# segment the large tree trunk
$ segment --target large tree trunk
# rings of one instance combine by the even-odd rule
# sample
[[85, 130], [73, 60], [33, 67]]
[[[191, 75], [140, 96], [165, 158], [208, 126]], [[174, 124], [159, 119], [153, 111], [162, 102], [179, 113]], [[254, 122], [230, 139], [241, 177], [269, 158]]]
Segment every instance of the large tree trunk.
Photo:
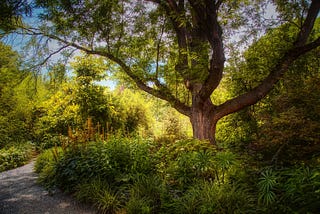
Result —
[[192, 116], [190, 120], [191, 120], [193, 131], [193, 135], [195, 139], [204, 140], [209, 140], [211, 144], [216, 144], [215, 136], [216, 126], [216, 121], [213, 120], [207, 117], [205, 113], [204, 115], [203, 112], [197, 112], [196, 114]]
[[190, 118], [193, 130], [193, 136], [195, 139], [204, 140], [209, 140], [211, 144], [216, 144], [215, 136], [216, 126], [217, 121], [215, 118], [215, 113], [214, 108], [215, 108], [210, 99], [206, 100], [208, 101], [202, 102], [197, 102], [192, 108], [192, 112]]

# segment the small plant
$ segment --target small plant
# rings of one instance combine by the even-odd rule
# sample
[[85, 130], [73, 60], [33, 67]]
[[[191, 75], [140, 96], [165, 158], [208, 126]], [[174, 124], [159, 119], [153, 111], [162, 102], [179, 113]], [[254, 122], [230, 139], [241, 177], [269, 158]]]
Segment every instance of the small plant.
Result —
[[261, 173], [261, 177], [259, 179], [260, 181], [258, 182], [259, 194], [259, 202], [268, 206], [272, 204], [276, 199], [276, 196], [274, 192], [275, 187], [277, 184], [277, 177], [275, 173], [272, 169], [267, 169]]
[[76, 198], [77, 198], [82, 201], [93, 203], [95, 207], [97, 207], [101, 213], [111, 213], [109, 214], [117, 213], [117, 211], [119, 211], [121, 207], [121, 203], [119, 199], [119, 194], [113, 190], [111, 188], [107, 183], [100, 179], [96, 179], [87, 183], [80, 184], [76, 189], [76, 194], [75, 192]]
[[149, 200], [145, 198], [141, 198], [131, 197], [127, 203], [126, 204], [125, 209], [127, 214], [138, 214], [136, 213], [143, 214], [147, 214], [152, 213], [152, 209], [149, 204], [150, 204]]
[[174, 205], [175, 213], [189, 213], [191, 214], [196, 213], [205, 214], [209, 213], [211, 214], [246, 213], [253, 208], [254, 204], [253, 198], [246, 189], [242, 188], [236, 184], [227, 184], [227, 183], [218, 185], [216, 182], [206, 181], [198, 181], [188, 188], [188, 190], [181, 195], [183, 196], [174, 199]]
[[226, 179], [226, 174], [231, 170], [232, 166], [234, 166], [236, 162], [236, 158], [234, 154], [230, 152], [226, 151], [227, 152], [217, 152], [214, 158], [214, 162], [216, 175], [217, 180], [219, 184], [224, 183], [225, 183]]
[[130, 200], [132, 200], [136, 202], [142, 202], [148, 205], [148, 209], [154, 213], [155, 212], [160, 209], [163, 196], [166, 194], [166, 190], [160, 177], [156, 175], [150, 175], [142, 174], [134, 178], [132, 186], [131, 184], [130, 195]]

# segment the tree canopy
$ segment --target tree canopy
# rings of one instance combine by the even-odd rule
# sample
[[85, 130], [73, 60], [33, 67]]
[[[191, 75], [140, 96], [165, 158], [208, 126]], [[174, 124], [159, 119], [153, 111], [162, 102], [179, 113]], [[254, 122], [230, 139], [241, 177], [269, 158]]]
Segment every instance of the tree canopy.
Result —
[[[296, 59], [320, 45], [320, 38], [311, 39], [310, 35], [314, 33], [314, 24], [319, 12], [320, 4], [318, 0], [308, 1], [283, 1], [267, 2], [258, 0], [254, 1], [236, 1], [204, 0], [198, 1], [188, 0], [148, 0], [144, 1], [116, 0], [80, 0], [54, 1], [38, 0], [34, 3], [43, 10], [41, 17], [44, 22], [39, 28], [31, 27], [23, 27], [26, 33], [58, 41], [61, 47], [58, 51], [67, 48], [79, 49], [89, 54], [95, 54], [105, 57], [109, 62], [110, 69], [123, 72], [131, 78], [139, 88], [159, 98], [167, 101], [181, 113], [189, 117], [193, 126], [194, 137], [201, 139], [208, 139], [214, 143], [215, 139], [214, 135], [217, 121], [228, 114], [238, 111], [257, 102], [267, 95]], [[290, 26], [295, 28], [286, 46], [277, 46], [281, 50], [267, 70], [267, 75], [254, 87], [221, 104], [213, 103], [210, 97], [220, 84], [225, 72], [226, 61], [230, 55], [230, 44], [235, 42], [236, 38], [241, 41], [245, 40], [249, 43], [264, 34], [267, 29], [277, 28], [280, 24]], [[262, 13], [272, 6], [276, 9], [278, 20], [268, 20]], [[285, 32], [287, 28], [283, 27], [278, 29]]]

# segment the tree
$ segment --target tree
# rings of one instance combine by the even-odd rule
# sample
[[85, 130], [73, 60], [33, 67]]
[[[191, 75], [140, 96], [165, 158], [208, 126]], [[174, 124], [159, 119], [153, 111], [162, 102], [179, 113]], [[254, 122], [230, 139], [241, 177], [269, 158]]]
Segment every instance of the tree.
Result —
[[[127, 74], [136, 84], [139, 88], [159, 98], [167, 101], [181, 113], [189, 117], [192, 124], [194, 137], [200, 139], [209, 139], [211, 143], [215, 143], [215, 133], [217, 121], [227, 115], [238, 111], [256, 103], [267, 95], [274, 86], [283, 76], [293, 62], [302, 55], [320, 46], [320, 37], [310, 41], [309, 37], [313, 31], [314, 23], [319, 13], [320, 0], [304, 1], [275, 1], [281, 22], [297, 26], [297, 34], [292, 35], [293, 40], [287, 47], [279, 47], [282, 51], [273, 64], [268, 69], [268, 74], [253, 88], [221, 104], [214, 104], [210, 96], [218, 87], [224, 74], [228, 37], [240, 31], [252, 29], [261, 31], [251, 31], [263, 34], [262, 28], [258, 26], [261, 12], [257, 9], [262, 7], [264, 1], [190, 0], [147, 0], [143, 1], [121, 0], [75, 0], [57, 1], [37, 0], [36, 4], [45, 10], [41, 17], [47, 21], [46, 27], [25, 29], [27, 33], [35, 35], [43, 35], [60, 42], [63, 47], [72, 47], [83, 51], [89, 54], [96, 54], [104, 57], [118, 66], [112, 66]], [[271, 22], [269, 28], [279, 26]], [[252, 39], [249, 32], [247, 38]]]
[[[218, 133], [217, 138], [228, 142], [235, 143], [235, 148], [247, 151], [254, 150], [253, 154], [262, 157], [270, 163], [271, 160], [280, 163], [296, 163], [302, 160], [305, 161], [312, 159], [319, 150], [319, 124], [320, 112], [318, 95], [319, 93], [319, 66], [320, 60], [319, 56], [320, 52], [316, 49], [296, 60], [290, 67], [282, 79], [268, 95], [268, 96], [257, 104], [246, 108], [221, 120], [217, 127], [222, 131]], [[229, 63], [226, 69], [226, 77], [223, 82], [223, 87], [227, 87], [229, 96], [235, 96], [248, 90], [256, 86], [267, 75], [269, 69], [282, 52], [281, 47], [289, 46], [297, 30], [293, 25], [283, 25], [278, 28], [271, 30], [256, 42], [247, 50], [243, 54], [244, 58]], [[314, 26], [315, 32], [310, 36], [310, 40], [319, 37], [320, 19], [317, 19]]]
[[34, 101], [40, 98], [35, 95], [30, 93], [30, 84], [32, 84], [34, 80], [31, 76], [27, 76], [25, 71], [20, 68], [20, 63], [21, 59], [17, 52], [13, 51], [11, 47], [0, 43], [0, 83], [0, 148], [7, 143], [18, 142], [30, 140], [33, 125], [32, 116], [32, 110], [34, 106]]
[[32, 9], [27, 0], [4, 0], [0, 2], [0, 12], [1, 10], [0, 18], [0, 32], [2, 33], [1, 31], [6, 32], [13, 30], [17, 24], [21, 21], [21, 16], [24, 15], [31, 15], [31, 13]]

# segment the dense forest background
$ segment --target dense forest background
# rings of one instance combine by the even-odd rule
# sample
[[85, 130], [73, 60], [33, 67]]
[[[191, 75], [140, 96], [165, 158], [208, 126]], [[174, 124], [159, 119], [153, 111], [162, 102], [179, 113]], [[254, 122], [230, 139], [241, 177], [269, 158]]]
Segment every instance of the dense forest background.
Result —
[[[319, 47], [313, 49], [292, 62], [280, 80], [264, 98], [255, 104], [221, 118], [217, 123], [214, 143], [204, 140], [195, 139], [191, 118], [182, 114], [174, 105], [140, 89], [135, 80], [118, 71], [117, 65], [108, 62], [105, 57], [82, 51], [68, 57], [46, 62], [41, 55], [42, 63], [27, 63], [22, 51], [16, 51], [8, 43], [8, 33], [16, 30], [21, 21], [13, 16], [30, 13], [27, 2], [22, 1], [21, 9], [12, 14], [2, 15], [1, 22], [2, 39], [0, 49], [0, 171], [11, 169], [25, 163], [33, 157], [37, 156], [35, 171], [39, 173], [39, 181], [50, 191], [59, 188], [74, 195], [77, 199], [94, 204], [101, 212], [108, 213], [317, 213], [320, 209], [320, 56]], [[210, 96], [210, 100], [219, 105], [253, 89], [263, 81], [295, 39], [297, 34], [296, 23], [286, 23], [271, 29], [254, 41], [244, 50], [238, 50], [235, 45], [229, 47], [229, 58], [224, 69], [224, 77], [218, 87]], [[178, 82], [177, 77], [168, 75], [163, 79], [175, 92], [177, 97], [191, 103], [193, 94], [187, 93]], [[311, 42], [320, 36], [320, 21], [318, 17], [309, 38]], [[153, 63], [150, 69], [161, 66]], [[112, 81], [112, 85], [106, 85], [106, 80]]]

